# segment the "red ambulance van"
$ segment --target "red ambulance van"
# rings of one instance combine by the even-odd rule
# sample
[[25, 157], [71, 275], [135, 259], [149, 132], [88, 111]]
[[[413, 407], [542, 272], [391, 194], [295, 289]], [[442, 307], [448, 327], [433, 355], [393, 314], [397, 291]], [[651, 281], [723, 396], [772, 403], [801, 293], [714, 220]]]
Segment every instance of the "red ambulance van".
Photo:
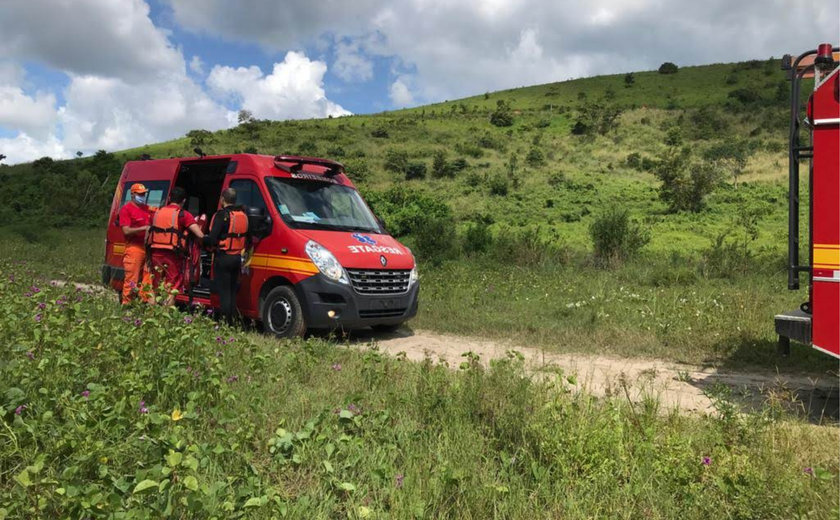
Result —
[[[218, 209], [221, 191], [231, 186], [237, 190], [237, 204], [244, 206], [249, 217], [253, 248], [249, 269], [241, 278], [236, 305], [243, 316], [261, 321], [265, 330], [281, 337], [300, 336], [308, 329], [359, 328], [369, 326], [382, 330], [393, 330], [417, 314], [419, 285], [415, 261], [411, 251], [389, 235], [355, 188], [339, 162], [310, 157], [235, 154], [229, 155], [127, 162], [124, 168], [112, 204], [106, 242], [105, 263], [102, 270], [103, 283], [119, 291], [123, 281], [122, 255], [125, 249], [124, 236], [116, 220], [120, 209], [129, 199], [129, 187], [140, 182], [149, 190], [148, 205], [158, 207], [165, 203], [170, 189], [176, 186], [184, 188], [189, 196], [185, 208], [196, 216], [206, 215], [206, 223]], [[214, 308], [218, 308], [218, 297], [211, 292], [212, 253], [202, 252], [192, 272], [195, 283], [176, 298], [178, 302], [202, 304]]]

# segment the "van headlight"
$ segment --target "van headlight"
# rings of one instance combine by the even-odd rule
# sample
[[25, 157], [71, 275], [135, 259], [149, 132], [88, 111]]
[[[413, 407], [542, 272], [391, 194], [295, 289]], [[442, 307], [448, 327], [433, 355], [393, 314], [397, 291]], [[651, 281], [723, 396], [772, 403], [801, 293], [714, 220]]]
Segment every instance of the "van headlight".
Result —
[[341, 283], [349, 285], [349, 279], [344, 269], [334, 255], [328, 250], [316, 242], [311, 240], [305, 245], [305, 251], [320, 272], [328, 278]]
[[409, 287], [413, 286], [414, 284], [418, 282], [419, 278], [417, 267], [416, 265], [415, 265], [410, 272], [409, 283]]

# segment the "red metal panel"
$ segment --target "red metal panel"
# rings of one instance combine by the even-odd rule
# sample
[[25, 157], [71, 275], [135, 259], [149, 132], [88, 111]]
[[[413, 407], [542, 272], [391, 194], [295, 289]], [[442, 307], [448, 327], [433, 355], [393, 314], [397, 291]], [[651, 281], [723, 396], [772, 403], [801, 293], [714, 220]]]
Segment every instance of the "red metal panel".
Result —
[[813, 169], [812, 204], [813, 211], [812, 234], [812, 311], [812, 342], [814, 347], [840, 357], [840, 204], [840, 106], [837, 96], [837, 86], [840, 76], [836, 70], [816, 91], [813, 98]]

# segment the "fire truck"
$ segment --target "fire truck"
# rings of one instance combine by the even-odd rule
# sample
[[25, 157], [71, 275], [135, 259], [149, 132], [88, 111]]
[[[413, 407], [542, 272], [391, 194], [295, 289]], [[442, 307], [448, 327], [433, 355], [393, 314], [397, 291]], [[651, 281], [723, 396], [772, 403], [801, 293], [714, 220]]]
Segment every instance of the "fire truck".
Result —
[[[838, 65], [840, 49], [829, 44], [821, 44], [817, 49], [808, 51], [795, 58], [789, 55], [783, 57], [782, 68], [788, 72], [791, 85], [789, 151], [789, 193], [788, 290], [800, 290], [800, 274], [808, 274], [808, 300], [795, 310], [776, 315], [775, 325], [779, 338], [779, 352], [786, 357], [790, 352], [790, 341], [794, 340], [840, 359], [840, 209], [837, 204], [840, 199], [840, 76]], [[803, 160], [809, 160], [808, 178], [809, 200], [808, 225], [808, 264], [800, 265], [800, 166]], [[807, 100], [805, 118], [801, 117], [802, 100], [801, 87], [805, 78], [813, 78], [814, 90]], [[808, 131], [803, 141], [803, 129]]]

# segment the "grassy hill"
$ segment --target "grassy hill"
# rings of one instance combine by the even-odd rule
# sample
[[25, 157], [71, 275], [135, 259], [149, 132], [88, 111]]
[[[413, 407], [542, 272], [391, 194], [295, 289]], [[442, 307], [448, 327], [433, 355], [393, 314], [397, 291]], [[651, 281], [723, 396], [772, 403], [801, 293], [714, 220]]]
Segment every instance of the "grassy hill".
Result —
[[[502, 91], [400, 111], [311, 121], [248, 121], [232, 129], [211, 133], [197, 129], [180, 139], [90, 158], [0, 168], [0, 181], [10, 190], [12, 203], [0, 207], [2, 222], [31, 221], [16, 231], [31, 241], [40, 240], [43, 224], [94, 227], [89, 239], [97, 243], [120, 164], [146, 153], [155, 158], [190, 156], [195, 145], [209, 154], [244, 152], [325, 156], [346, 163], [349, 174], [393, 232], [413, 247], [423, 262], [423, 309], [414, 324], [434, 329], [515, 339], [559, 350], [652, 356], [691, 362], [776, 365], [772, 314], [798, 305], [806, 295], [785, 291], [787, 85], [777, 59], [682, 68], [675, 74], [652, 72], [597, 77]], [[635, 225], [611, 231], [620, 238], [632, 228], [650, 239], [640, 253], [612, 263], [593, 255], [592, 224], [613, 210], [627, 211]], [[677, 210], [661, 196], [661, 176], [682, 156], [688, 176], [714, 168], [720, 180], [694, 210]], [[78, 259], [59, 259], [60, 266], [93, 264], [77, 270], [94, 273], [101, 253], [95, 248], [78, 251]], [[783, 365], [824, 369], [821, 357], [803, 354]], [[51, 238], [53, 251], [67, 234]], [[21, 246], [21, 251], [33, 252], [44, 246]]]

